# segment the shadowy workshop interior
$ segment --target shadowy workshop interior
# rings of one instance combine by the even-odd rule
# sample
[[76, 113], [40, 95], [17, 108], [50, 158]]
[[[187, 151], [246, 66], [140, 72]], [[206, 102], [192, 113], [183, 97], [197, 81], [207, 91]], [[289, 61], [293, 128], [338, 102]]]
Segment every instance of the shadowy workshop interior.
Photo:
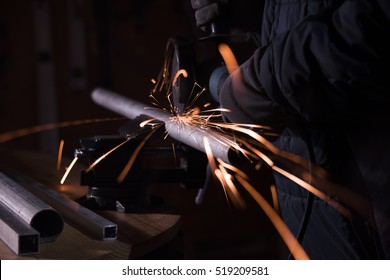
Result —
[[[190, 1], [178, 0], [159, 1], [155, 0], [120, 0], [106, 1], [78, 0], [66, 1], [25, 0], [21, 1], [0, 1], [0, 134], [41, 124], [114, 117], [118, 115], [95, 104], [89, 95], [96, 87], [102, 87], [146, 104], [150, 104], [149, 92], [152, 87], [151, 79], [156, 78], [163, 64], [165, 47], [168, 39], [175, 36], [186, 36], [192, 39], [195, 48], [197, 63], [213, 65], [216, 54], [216, 42], [199, 42], [198, 38], [208, 35], [196, 27]], [[243, 195], [247, 205], [245, 209], [239, 209], [228, 203], [220, 185], [212, 182], [206, 191], [203, 203], [198, 206], [195, 202], [197, 189], [183, 187], [177, 183], [155, 183], [150, 186], [150, 191], [162, 203], [180, 215], [180, 230], [157, 250], [138, 255], [137, 258], [168, 259], [176, 258], [193, 259], [286, 259], [288, 253], [279, 236], [259, 206], [248, 196]], [[2, 153], [32, 151], [48, 156], [53, 163], [56, 159], [60, 139], [64, 140], [63, 158], [73, 159], [75, 149], [80, 148], [80, 139], [101, 135], [117, 135], [119, 127], [128, 121], [121, 120], [69, 126], [15, 138], [0, 144]], [[272, 182], [270, 172], [265, 169], [257, 175], [259, 189], [270, 199], [269, 187]], [[36, 161], [34, 169], [24, 167], [17, 171], [38, 178], [46, 178], [50, 170], [38, 167], [44, 162]], [[243, 60], [251, 50], [251, 46], [237, 44]], [[8, 157], [3, 155], [1, 159], [1, 166], [7, 166]], [[69, 258], [57, 251], [57, 258]], [[200, 83], [207, 83], [207, 78], [202, 77]], [[163, 137], [154, 142], [166, 141]], [[64, 167], [58, 173], [64, 173]]]

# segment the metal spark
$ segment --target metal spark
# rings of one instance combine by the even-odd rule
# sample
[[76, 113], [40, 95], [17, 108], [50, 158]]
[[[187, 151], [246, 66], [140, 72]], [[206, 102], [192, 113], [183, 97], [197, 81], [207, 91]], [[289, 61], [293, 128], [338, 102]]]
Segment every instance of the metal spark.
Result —
[[246, 207], [246, 204], [244, 200], [238, 191], [233, 181], [233, 177], [232, 176], [222, 164], [221, 163], [218, 167], [221, 172], [225, 188], [229, 194], [229, 196], [231, 199], [236, 208], [237, 207], [242, 209]]
[[185, 78], [189, 77], [188, 76], [188, 74], [186, 70], [185, 69], [181, 69], [177, 71], [174, 77], [172, 82], [172, 86], [175, 86], [176, 84], [176, 82], [179, 76], [181, 75]]
[[107, 152], [105, 153], [93, 162], [85, 171], [86, 173], [90, 171], [100, 162], [110, 154], [128, 142], [132, 139], [134, 138], [130, 137], [124, 141], [119, 144]]
[[77, 161], [78, 159], [78, 157], [74, 157], [74, 158], [69, 166], [66, 170], [66, 171], [63, 176], [60, 182], [62, 184], [64, 184], [65, 181], [73, 167]]
[[222, 44], [219, 44], [218, 49], [223, 59], [228, 70], [229, 74], [232, 74], [239, 66], [237, 61], [232, 51], [228, 45], [224, 43], [220, 43]]
[[121, 172], [117, 179], [117, 181], [118, 183], [122, 183], [129, 172], [135, 161], [135, 160], [142, 148], [153, 134], [157, 130], [153, 129], [141, 142], [136, 148], [132, 154], [129, 160]]
[[53, 123], [38, 125], [26, 128], [18, 129], [13, 131], [7, 132], [0, 134], [0, 143], [2, 143], [33, 134], [43, 132], [49, 130], [58, 128], [62, 128], [81, 125], [97, 123], [103, 122], [112, 121], [124, 120], [126, 118], [99, 118], [95, 119], [91, 119], [61, 122], [57, 123]]
[[[206, 88], [202, 87], [197, 83], [195, 82], [193, 86], [190, 94], [189, 99], [186, 103], [187, 104], [185, 107], [185, 111], [188, 110], [186, 111], [190, 110], [199, 99], [201, 95], [205, 92]], [[195, 89], [197, 88], [201, 89], [198, 91]], [[194, 95], [195, 93], [195, 97]]]
[[283, 175], [287, 178], [296, 183], [307, 190], [308, 191], [312, 193], [333, 207], [343, 215], [348, 218], [350, 219], [352, 218], [350, 210], [345, 207], [338, 202], [333, 199], [310, 184], [294, 175], [276, 166], [273, 166], [272, 169]]
[[[219, 165], [217, 166], [216, 162], [212, 153], [212, 151], [207, 137], [204, 137], [204, 142], [206, 153], [209, 163], [210, 168], [215, 176], [221, 184], [227, 201], [230, 208], [229, 202], [229, 198], [237, 208], [245, 208], [246, 204], [245, 202], [239, 193], [232, 180], [232, 178], [225, 167], [230, 167], [225, 163], [217, 158]], [[231, 168], [235, 168], [232, 165]]]
[[280, 213], [278, 197], [277, 196], [277, 192], [276, 187], [273, 183], [270, 187], [271, 196], [272, 198], [273, 206], [275, 210], [278, 214]]
[[64, 140], [62, 139], [60, 142], [58, 151], [57, 160], [57, 170], [59, 171], [61, 167], [62, 157], [64, 144]]

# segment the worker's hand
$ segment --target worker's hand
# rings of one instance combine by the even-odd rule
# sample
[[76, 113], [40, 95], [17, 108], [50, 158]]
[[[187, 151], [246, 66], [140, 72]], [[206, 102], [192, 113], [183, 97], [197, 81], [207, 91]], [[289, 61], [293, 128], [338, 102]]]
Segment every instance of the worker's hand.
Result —
[[291, 119], [270, 97], [265, 90], [262, 85], [259, 78], [259, 67], [262, 54], [262, 50], [258, 49], [255, 54], [232, 73], [228, 77], [223, 84], [219, 92], [218, 96], [221, 107], [230, 111], [223, 114], [226, 121], [238, 123], [244, 123], [270, 126], [276, 131], [281, 131]]
[[207, 29], [209, 24], [215, 20], [221, 13], [223, 7], [227, 4], [228, 0], [191, 0], [191, 3], [192, 7], [195, 11], [195, 17], [197, 26], [205, 30]]

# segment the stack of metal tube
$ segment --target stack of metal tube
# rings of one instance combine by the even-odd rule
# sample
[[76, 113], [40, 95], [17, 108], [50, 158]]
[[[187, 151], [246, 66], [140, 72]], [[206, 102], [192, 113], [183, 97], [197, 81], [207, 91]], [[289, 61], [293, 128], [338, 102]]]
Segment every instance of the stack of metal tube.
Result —
[[0, 171], [0, 237], [17, 255], [37, 254], [40, 243], [44, 243], [53, 242], [63, 230], [63, 220], [60, 214], [49, 205], [28, 191], [5, 174]]
[[13, 251], [18, 255], [29, 255], [39, 253], [39, 243], [45, 243], [54, 242], [61, 233], [64, 226], [64, 219], [81, 228], [92, 236], [101, 240], [109, 240], [117, 238], [117, 225], [92, 211], [65, 197], [61, 194], [49, 188], [30, 178], [18, 175], [10, 177], [0, 171], [0, 239]]

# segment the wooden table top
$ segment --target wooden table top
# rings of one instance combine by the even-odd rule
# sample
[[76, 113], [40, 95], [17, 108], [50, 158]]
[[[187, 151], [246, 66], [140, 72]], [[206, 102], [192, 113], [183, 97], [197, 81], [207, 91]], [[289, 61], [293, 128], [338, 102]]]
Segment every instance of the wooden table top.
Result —
[[[73, 227], [69, 222], [65, 221], [64, 229], [55, 242], [40, 245], [38, 255], [18, 256], [12, 251], [0, 240], [0, 259], [125, 259], [134, 259], [154, 251], [171, 241], [178, 233], [180, 229], [180, 215], [174, 210], [165, 205], [151, 207], [140, 213], [122, 213], [114, 211], [97, 211], [98, 214], [118, 225], [118, 237], [114, 240], [98, 240], [85, 233], [82, 229]], [[72, 170], [66, 181], [62, 186], [59, 182], [64, 172], [66, 166], [70, 163], [70, 159], [64, 159], [60, 171], [56, 167], [56, 157], [40, 153], [28, 151], [8, 151], [1, 150], [0, 155], [0, 169], [12, 169], [22, 173], [73, 200], [81, 197], [87, 193], [87, 186], [79, 186], [79, 175], [84, 166], [77, 164]]]

